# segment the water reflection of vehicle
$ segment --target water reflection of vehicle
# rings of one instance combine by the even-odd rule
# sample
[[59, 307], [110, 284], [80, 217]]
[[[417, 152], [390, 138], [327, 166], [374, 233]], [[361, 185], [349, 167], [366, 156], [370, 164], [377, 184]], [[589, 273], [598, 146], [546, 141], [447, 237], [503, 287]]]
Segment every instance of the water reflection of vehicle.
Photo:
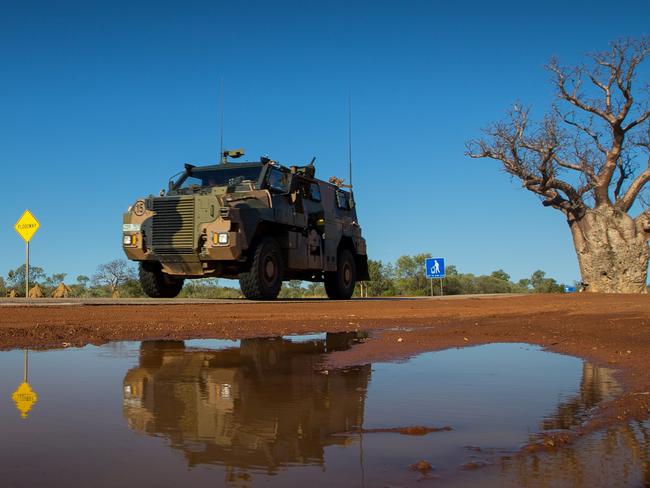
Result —
[[370, 378], [370, 365], [324, 374], [316, 370], [322, 352], [347, 348], [357, 338], [358, 334], [330, 334], [323, 340], [296, 342], [281, 338], [243, 339], [240, 347], [217, 350], [198, 350], [186, 349], [183, 342], [165, 341], [143, 342], [140, 351], [140, 366], [129, 370], [124, 380], [123, 413], [132, 429], [149, 434], [167, 437], [173, 447], [183, 451], [190, 465], [215, 463], [238, 468], [262, 468], [272, 473], [280, 466], [294, 462], [323, 464], [323, 449], [328, 445], [349, 443], [349, 437], [339, 434], [353, 430], [362, 425], [366, 389]]

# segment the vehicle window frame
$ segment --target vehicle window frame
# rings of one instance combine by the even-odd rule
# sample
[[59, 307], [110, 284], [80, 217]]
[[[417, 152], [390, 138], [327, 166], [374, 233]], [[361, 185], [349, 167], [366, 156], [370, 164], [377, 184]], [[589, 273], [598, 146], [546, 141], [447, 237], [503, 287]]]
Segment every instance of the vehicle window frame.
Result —
[[[337, 208], [348, 211], [352, 209], [351, 202], [351, 195], [347, 192], [344, 191], [339, 188], [335, 189], [335, 197]], [[344, 198], [345, 206], [341, 206], [341, 197]]]
[[[290, 174], [280, 168], [274, 167], [270, 167], [267, 173], [266, 178], [266, 186], [270, 192], [277, 194], [285, 194], [289, 193], [291, 189], [291, 185]], [[272, 185], [271, 178], [276, 174], [286, 177], [286, 187], [277, 187]]]
[[315, 182], [311, 182], [309, 183], [308, 192], [308, 197], [311, 201], [318, 202], [318, 203], [322, 202], [322, 196], [320, 186]]
[[[220, 169], [218, 168], [194, 167], [191, 171], [183, 173], [180, 177], [173, 185], [173, 191], [180, 191], [187, 190], [189, 187], [184, 186], [188, 180], [200, 180], [202, 184], [204, 179], [199, 174], [203, 172], [222, 171], [226, 171], [234, 169], [233, 167]], [[241, 181], [249, 181], [253, 182], [256, 188], [259, 188], [259, 180], [262, 173], [263, 167], [253, 166], [247, 166], [240, 169], [243, 171], [247, 171], [253, 169], [258, 170], [257, 176], [253, 179], [247, 178]], [[199, 184], [195, 185], [200, 188], [206, 188], [222, 186], [227, 186], [228, 182], [224, 182], [223, 184], [211, 184], [205, 185]], [[240, 176], [240, 174], [229, 179], [229, 181]], [[195, 170], [197, 174], [195, 175]]]

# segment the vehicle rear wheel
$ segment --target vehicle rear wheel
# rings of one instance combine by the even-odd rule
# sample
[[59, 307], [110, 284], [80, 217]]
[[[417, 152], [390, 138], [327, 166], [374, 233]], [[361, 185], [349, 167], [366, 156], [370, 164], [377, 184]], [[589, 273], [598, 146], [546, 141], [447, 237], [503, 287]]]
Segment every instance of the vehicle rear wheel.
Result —
[[356, 284], [356, 269], [354, 257], [352, 253], [349, 249], [343, 249], [339, 251], [337, 259], [337, 270], [334, 272], [325, 272], [325, 289], [327, 294], [330, 299], [349, 299], [353, 294]]
[[276, 299], [281, 289], [284, 272], [284, 261], [280, 247], [274, 238], [268, 237], [260, 242], [255, 249], [252, 258], [250, 270], [239, 275], [240, 288], [246, 298], [253, 300], [271, 300]]
[[184, 280], [175, 278], [163, 272], [159, 264], [143, 263], [141, 262], [139, 268], [139, 278], [141, 286], [146, 295], [152, 298], [174, 298], [179, 294], [184, 284]]

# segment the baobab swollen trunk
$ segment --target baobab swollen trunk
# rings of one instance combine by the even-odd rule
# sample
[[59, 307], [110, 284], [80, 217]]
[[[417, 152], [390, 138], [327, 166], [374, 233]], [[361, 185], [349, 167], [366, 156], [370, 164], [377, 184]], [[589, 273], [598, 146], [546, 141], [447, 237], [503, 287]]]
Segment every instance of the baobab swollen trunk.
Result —
[[586, 211], [582, 219], [569, 221], [583, 282], [586, 286], [586, 290], [594, 292], [643, 293], [646, 287], [648, 260], [648, 245], [644, 229], [625, 213], [609, 207], [604, 207]]

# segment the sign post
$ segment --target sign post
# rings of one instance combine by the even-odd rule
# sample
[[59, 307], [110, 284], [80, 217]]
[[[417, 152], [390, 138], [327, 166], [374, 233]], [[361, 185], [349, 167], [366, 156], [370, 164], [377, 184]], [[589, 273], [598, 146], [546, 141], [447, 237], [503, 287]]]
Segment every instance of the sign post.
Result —
[[25, 280], [25, 296], [27, 300], [29, 297], [29, 241], [26, 241], [26, 249]]
[[445, 276], [445, 258], [427, 258], [425, 261], [425, 269], [426, 277], [431, 279], [431, 296], [433, 296], [433, 278], [440, 278], [440, 283], [441, 297], [444, 293], [443, 290], [443, 280]]
[[25, 282], [25, 298], [29, 299], [29, 245], [30, 241], [40, 226], [40, 224], [37, 219], [33, 216], [29, 210], [26, 210], [21, 217], [16, 223], [14, 227], [17, 233], [25, 240], [26, 244]]

